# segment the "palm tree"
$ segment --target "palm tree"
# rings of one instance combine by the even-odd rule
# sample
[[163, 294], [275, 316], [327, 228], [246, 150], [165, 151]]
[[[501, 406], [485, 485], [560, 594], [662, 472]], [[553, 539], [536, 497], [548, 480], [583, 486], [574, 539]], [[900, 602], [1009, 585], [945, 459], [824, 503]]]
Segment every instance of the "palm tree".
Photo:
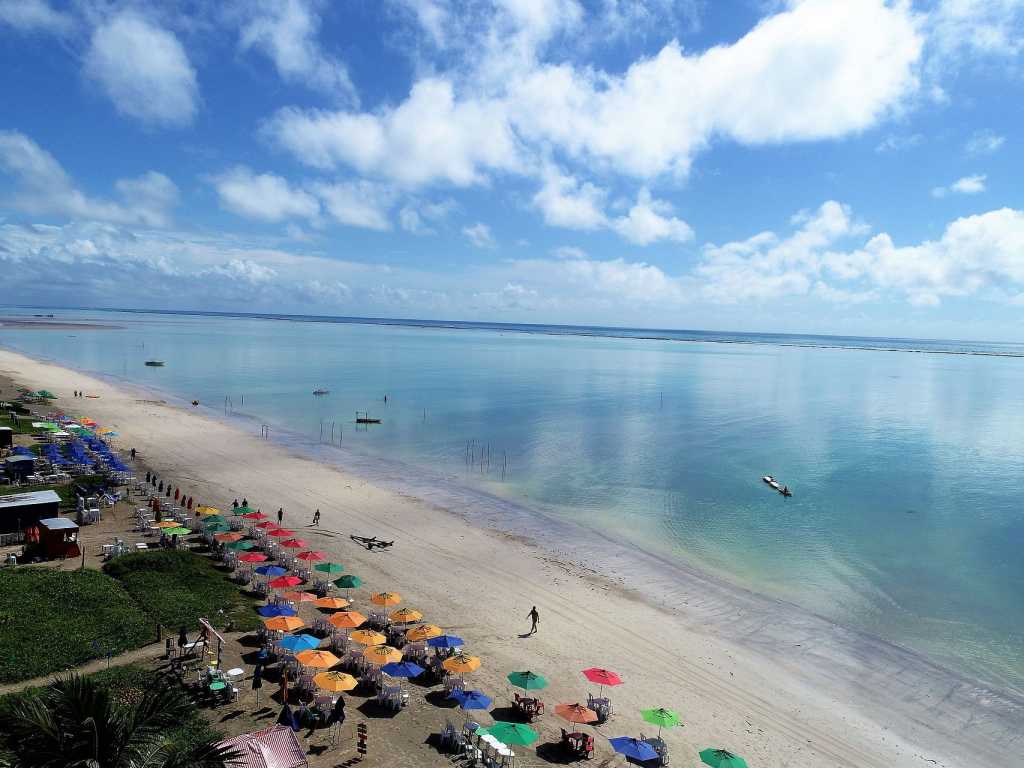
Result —
[[17, 756], [16, 765], [25, 768], [210, 768], [223, 768], [238, 754], [217, 745], [216, 739], [186, 746], [176, 745], [163, 732], [178, 726], [193, 713], [193, 706], [179, 689], [158, 678], [143, 690], [139, 699], [129, 704], [115, 701], [108, 690], [101, 687], [89, 678], [73, 674], [56, 680], [36, 696], [23, 698], [11, 707], [8, 728], [11, 734], [9, 741]]

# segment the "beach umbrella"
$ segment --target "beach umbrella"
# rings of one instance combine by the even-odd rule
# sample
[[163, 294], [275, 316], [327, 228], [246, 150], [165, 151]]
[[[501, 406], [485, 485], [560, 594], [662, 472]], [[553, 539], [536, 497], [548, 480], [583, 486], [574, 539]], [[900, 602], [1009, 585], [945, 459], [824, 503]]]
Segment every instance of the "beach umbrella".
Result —
[[247, 506], [240, 506], [233, 509], [232, 514], [236, 516], [241, 516], [253, 513], [257, 511]]
[[270, 521], [255, 524], [255, 528], [264, 530], [277, 528], [277, 524]]
[[402, 657], [402, 653], [397, 649], [387, 645], [381, 644], [364, 648], [363, 658], [370, 663], [377, 665], [383, 665], [392, 662], [396, 662], [400, 661]]
[[421, 624], [411, 629], [406, 632], [406, 639], [412, 642], [417, 642], [431, 639], [442, 635], [443, 631], [439, 626], [428, 624]]
[[225, 533], [231, 531], [229, 525], [224, 522], [218, 522], [210, 525], [206, 528], [207, 532], [212, 533]]
[[224, 543], [231, 543], [239, 541], [245, 538], [244, 534], [236, 532], [231, 532], [229, 533], [221, 533], [215, 534], [214, 539], [219, 542]]
[[170, 535], [177, 535], [181, 536], [190, 534], [192, 531], [187, 528], [178, 526], [178, 527], [171, 528], [165, 529], [165, 532]]
[[582, 673], [589, 681], [600, 685], [599, 697], [603, 694], [603, 686], [615, 686], [620, 685], [622, 681], [619, 675], [609, 670], [595, 667], [586, 669]]
[[267, 555], [260, 553], [246, 553], [238, 557], [238, 561], [249, 563], [263, 562], [269, 559]]
[[514, 686], [526, 690], [537, 690], [545, 688], [548, 684], [547, 680], [541, 675], [528, 671], [510, 673], [507, 677], [508, 681]]
[[699, 754], [701, 761], [712, 768], [748, 768], [746, 761], [742, 758], [726, 750], [717, 748], [710, 748], [701, 751]]
[[466, 655], [460, 652], [444, 660], [442, 663], [443, 668], [450, 672], [462, 674], [475, 671], [480, 668], [481, 662], [479, 657], [471, 656]]
[[399, 604], [401, 602], [401, 598], [400, 594], [393, 592], [380, 592], [371, 596], [371, 602], [384, 607], [388, 607]]
[[[290, 549], [305, 549], [309, 544], [304, 540], [292, 538], [294, 539], [288, 539], [281, 543], [281, 546]], [[272, 535], [276, 534], [276, 531], [271, 534]]]
[[288, 570], [280, 566], [271, 565], [257, 567], [255, 570], [258, 574], [269, 577], [275, 577], [285, 575]]
[[220, 514], [221, 510], [218, 508], [206, 505], [201, 505], [196, 508], [196, 513], [201, 516], [208, 515], [213, 515]]
[[295, 616], [297, 611], [293, 608], [287, 605], [267, 604], [256, 609], [260, 616], [267, 618], [272, 618], [278, 616]]
[[390, 618], [391, 620], [399, 623], [411, 623], [419, 621], [423, 618], [423, 614], [421, 612], [411, 608], [405, 607], [392, 612], [391, 611]]
[[306, 602], [315, 602], [317, 598], [316, 595], [310, 592], [302, 591], [290, 591], [288, 592], [282, 593], [282, 597], [290, 601], [299, 603]]
[[328, 620], [335, 627], [347, 629], [353, 629], [359, 627], [367, 621], [367, 618], [358, 612], [354, 611], [342, 611], [332, 615]]
[[573, 724], [580, 723], [590, 723], [595, 722], [599, 719], [597, 713], [585, 706], [578, 703], [573, 704], [560, 704], [555, 707], [555, 713], [559, 716]]
[[264, 624], [268, 629], [280, 631], [293, 631], [306, 626], [306, 623], [300, 618], [296, 616], [279, 616], [265, 619]]
[[302, 583], [302, 579], [296, 576], [290, 575], [285, 575], [273, 579], [269, 582], [269, 586], [275, 589], [284, 588], [290, 588]]
[[425, 671], [422, 667], [412, 662], [404, 661], [406, 662], [391, 662], [386, 664], [381, 667], [381, 671], [391, 677], [412, 678], [418, 677]]
[[359, 577], [349, 574], [347, 574], [334, 581], [335, 586], [344, 589], [356, 589], [362, 585], [362, 581]]
[[293, 536], [295, 532], [294, 531], [282, 528], [276, 528], [268, 532], [268, 536], [279, 538], [287, 538]]
[[631, 737], [618, 737], [609, 740], [615, 752], [623, 755], [628, 758], [636, 761], [644, 762], [658, 758], [658, 753], [650, 743]]
[[342, 692], [352, 690], [358, 686], [358, 680], [352, 676], [343, 672], [331, 671], [317, 674], [313, 678], [314, 683], [323, 690], [330, 692]]
[[154, 524], [157, 527], [164, 529], [174, 528], [178, 527], [178, 523], [174, 521], [162, 521]]
[[344, 570], [344, 566], [337, 563], [323, 562], [325, 563], [319, 563], [314, 566], [314, 570], [321, 573], [331, 574], [342, 573]]
[[[324, 560], [325, 556], [323, 552], [309, 550], [301, 552], [296, 555], [296, 559], [311, 562]], [[289, 542], [285, 542], [283, 546], [287, 546]]]
[[224, 517], [218, 514], [212, 514], [202, 518], [202, 524], [208, 527], [212, 526], [216, 524], [223, 524], [227, 522]]
[[296, 659], [305, 666], [314, 668], [327, 669], [336, 665], [342, 660], [333, 653], [325, 650], [317, 650], [311, 649], [296, 654]]
[[463, 691], [456, 689], [448, 698], [456, 700], [461, 708], [465, 710], [485, 710], [489, 709], [492, 703], [492, 699], [481, 692], [476, 690]]
[[281, 639], [278, 645], [287, 650], [293, 653], [308, 651], [316, 648], [320, 645], [320, 640], [314, 636], [305, 634], [290, 635]]
[[341, 610], [349, 606], [350, 602], [342, 598], [332, 597], [324, 597], [316, 600], [314, 604], [317, 608], [329, 610]]
[[531, 728], [523, 724], [500, 721], [489, 727], [478, 729], [477, 733], [481, 735], [489, 734], [499, 741], [505, 744], [527, 746], [533, 743], [539, 738], [539, 734]]
[[[350, 638], [356, 642], [368, 646], [378, 646], [386, 643], [387, 637], [380, 633], [370, 629], [363, 629], [351, 633]], [[336, 617], [341, 614], [335, 614]]]
[[243, 518], [251, 520], [263, 520], [267, 518], [266, 514], [259, 512], [250, 512], [242, 515]]
[[644, 721], [659, 726], [659, 739], [663, 727], [671, 727], [680, 724], [678, 714], [671, 710], [663, 708], [653, 708], [655, 709], [642, 710], [641, 714]]
[[239, 540], [227, 544], [228, 548], [233, 550], [242, 551], [251, 550], [257, 546], [254, 542], [246, 540]]
[[427, 646], [434, 648], [451, 649], [464, 647], [465, 641], [461, 638], [456, 636], [443, 635], [431, 638], [427, 640]]

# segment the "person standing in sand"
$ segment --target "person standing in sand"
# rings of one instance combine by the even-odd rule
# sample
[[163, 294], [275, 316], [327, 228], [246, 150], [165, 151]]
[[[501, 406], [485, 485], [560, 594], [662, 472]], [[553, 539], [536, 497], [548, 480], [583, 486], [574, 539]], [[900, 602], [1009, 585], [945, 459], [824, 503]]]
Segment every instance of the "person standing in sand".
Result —
[[320, 519], [321, 514], [319, 509], [316, 509], [315, 513], [314, 513], [312, 525], [318, 527], [319, 527]]
[[283, 524], [283, 508], [279, 508], [278, 512], [277, 513], [277, 517], [279, 525]]
[[537, 632], [539, 620], [539, 613], [536, 606], [534, 605], [528, 615], [528, 617], [531, 621], [532, 625], [530, 630], [529, 635], [535, 634]]

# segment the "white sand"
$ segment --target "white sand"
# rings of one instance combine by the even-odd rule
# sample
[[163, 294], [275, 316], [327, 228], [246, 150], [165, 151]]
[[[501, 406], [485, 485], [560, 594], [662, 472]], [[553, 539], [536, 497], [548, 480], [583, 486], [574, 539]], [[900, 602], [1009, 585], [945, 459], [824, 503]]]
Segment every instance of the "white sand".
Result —
[[[725, 747], [745, 757], [751, 766], [986, 766], [1016, 764], [1024, 747], [1024, 699], [1015, 694], [994, 692], [891, 645], [842, 629], [794, 607], [754, 595], [669, 563], [614, 546], [546, 549], [528, 538], [493, 529], [501, 526], [500, 505], [489, 517], [491, 528], [467, 523], [473, 496], [447, 491], [426, 502], [298, 455], [252, 434], [180, 403], [157, 403], [149, 395], [0, 349], [0, 370], [31, 387], [54, 390], [69, 413], [88, 416], [120, 432], [119, 446], [136, 448], [150, 465], [203, 502], [223, 506], [243, 496], [267, 513], [285, 507], [285, 523], [363, 578], [368, 588], [397, 590], [429, 620], [467, 639], [469, 651], [481, 656], [485, 665], [471, 680], [501, 703], [510, 693], [503, 674], [527, 667], [545, 674], [553, 685], [542, 693], [548, 704], [585, 700], [589, 685], [578, 672], [591, 665], [619, 671], [627, 684], [607, 690], [618, 712], [601, 731], [607, 736], [653, 733], [639, 718], [638, 709], [662, 705], [678, 711], [686, 726], [666, 732], [674, 766], [698, 765], [697, 750], [710, 746]], [[397, 540], [391, 551], [368, 553], [347, 539], [350, 533]], [[540, 633], [525, 640], [518, 636], [530, 626], [525, 615], [535, 603], [541, 614]], [[561, 721], [549, 714], [538, 725], [544, 737], [556, 734]], [[100, 395], [100, 399], [72, 400], [73, 388]], [[306, 528], [317, 506], [323, 515], [320, 529]]]

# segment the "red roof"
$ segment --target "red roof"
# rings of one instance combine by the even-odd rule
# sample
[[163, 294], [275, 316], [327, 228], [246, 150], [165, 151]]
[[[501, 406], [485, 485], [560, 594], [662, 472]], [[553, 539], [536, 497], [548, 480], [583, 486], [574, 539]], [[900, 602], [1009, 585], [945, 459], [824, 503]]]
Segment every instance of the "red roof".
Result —
[[283, 725], [275, 725], [266, 729], [232, 738], [221, 742], [222, 746], [230, 747], [242, 753], [240, 757], [226, 764], [240, 768], [308, 768], [308, 763], [305, 754], [291, 728]]

